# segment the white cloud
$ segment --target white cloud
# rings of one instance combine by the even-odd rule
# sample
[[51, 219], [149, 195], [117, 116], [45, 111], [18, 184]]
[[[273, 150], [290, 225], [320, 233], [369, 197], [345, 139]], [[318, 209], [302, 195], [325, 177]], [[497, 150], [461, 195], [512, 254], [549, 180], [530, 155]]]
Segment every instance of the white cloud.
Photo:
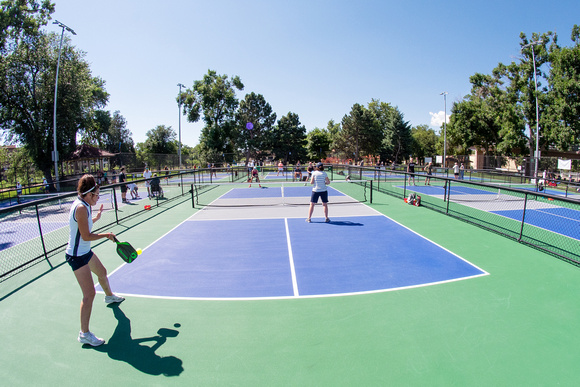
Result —
[[[430, 112], [429, 113], [431, 116], [431, 126], [433, 126], [437, 128], [440, 128], [443, 123], [445, 119], [445, 113], [444, 111], [440, 111], [436, 113]], [[449, 115], [446, 116], [447, 123], [449, 123]]]

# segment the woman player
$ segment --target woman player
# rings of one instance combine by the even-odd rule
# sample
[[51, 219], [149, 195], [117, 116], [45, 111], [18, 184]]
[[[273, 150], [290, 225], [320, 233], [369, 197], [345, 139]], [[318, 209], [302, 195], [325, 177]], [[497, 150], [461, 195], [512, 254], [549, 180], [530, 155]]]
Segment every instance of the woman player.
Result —
[[251, 176], [249, 180], [250, 184], [249, 187], [251, 187], [251, 184], [253, 180], [254, 178], [258, 184], [259, 182], [259, 186], [261, 189], [261, 185], [259, 177], [259, 173], [256, 167], [254, 166], [252, 170]]
[[83, 344], [88, 344], [92, 346], [98, 346], [104, 343], [103, 339], [96, 337], [89, 329], [89, 324], [95, 292], [94, 282], [91, 272], [97, 275], [99, 283], [106, 295], [104, 300], [106, 304], [123, 302], [124, 298], [113, 294], [110, 288], [106, 269], [97, 256], [91, 249], [91, 241], [107, 238], [113, 241], [116, 236], [112, 233], [95, 234], [91, 231], [94, 222], [100, 219], [103, 208], [102, 203], [96, 216], [92, 217], [92, 206], [96, 205], [99, 198], [99, 187], [92, 175], [84, 175], [79, 181], [77, 187], [78, 197], [72, 204], [69, 215], [70, 234], [65, 256], [74, 273], [83, 293], [80, 310], [81, 329], [77, 340]]
[[317, 165], [317, 170], [312, 173], [312, 177], [309, 183], [314, 184], [312, 192], [308, 215], [306, 222], [310, 223], [315, 204], [318, 202], [319, 197], [322, 201], [325, 218], [325, 222], [327, 223], [331, 222], [328, 216], [328, 195], [327, 186], [331, 183], [324, 169], [323, 163], [319, 162]]

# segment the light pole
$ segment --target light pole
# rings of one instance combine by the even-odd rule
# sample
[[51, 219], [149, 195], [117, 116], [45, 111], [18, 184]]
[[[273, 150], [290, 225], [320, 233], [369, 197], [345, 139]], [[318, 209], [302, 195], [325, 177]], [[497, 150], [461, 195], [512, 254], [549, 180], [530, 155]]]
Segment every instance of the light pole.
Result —
[[445, 108], [444, 117], [444, 136], [443, 163], [443, 167], [446, 168], [446, 95], [448, 95], [448, 92], [443, 92], [439, 94], [444, 96], [444, 110]]
[[531, 47], [532, 53], [533, 64], [534, 74], [535, 96], [536, 112], [536, 146], [534, 158], [534, 179], [537, 179], [538, 171], [539, 157], [540, 159], [539, 150], [539, 117], [538, 96], [535, 59], [534, 45], [539, 44], [545, 43], [541, 40], [536, 40], [538, 41], [533, 41], [527, 44], [522, 46], [522, 50], [524, 48]]
[[55, 186], [57, 191], [60, 191], [59, 181], [58, 166], [58, 161], [57, 142], [56, 137], [57, 115], [57, 100], [58, 82], [59, 72], [60, 60], [65, 29], [74, 35], [77, 35], [71, 28], [56, 20], [52, 23], [62, 28], [61, 38], [60, 42], [58, 59], [57, 61], [56, 76], [55, 85], [54, 100], [53, 123], [53, 156], [55, 171]]
[[179, 168], [181, 172], [182, 161], [181, 156], [181, 103], [181, 89], [182, 87], [186, 88], [183, 84], [179, 83], [176, 85], [179, 86], [179, 136], [178, 152], [179, 158]]

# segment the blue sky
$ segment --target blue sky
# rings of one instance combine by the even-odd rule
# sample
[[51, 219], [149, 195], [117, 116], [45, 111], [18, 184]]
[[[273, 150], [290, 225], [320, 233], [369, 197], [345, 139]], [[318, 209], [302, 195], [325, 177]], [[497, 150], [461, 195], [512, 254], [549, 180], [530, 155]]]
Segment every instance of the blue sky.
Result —
[[[190, 87], [211, 69], [220, 74], [239, 75], [246, 88], [237, 94], [240, 101], [249, 92], [262, 94], [280, 118], [289, 112], [297, 113], [308, 131], [316, 127], [325, 128], [329, 120], [341, 121], [355, 103], [366, 105], [374, 98], [397, 106], [412, 126], [426, 124], [437, 130], [442, 121], [444, 102], [441, 92], [447, 91], [447, 110], [470, 91], [469, 77], [477, 72], [489, 74], [498, 63], [509, 63], [519, 59], [519, 33], [557, 31], [560, 45], [571, 46], [570, 33], [574, 24], [580, 24], [580, 1], [494, 0], [385, 1], [365, 0], [350, 1], [182, 0], [52, 0], [57, 4], [53, 18], [73, 28], [78, 35], [72, 37], [72, 44], [84, 52], [94, 74], [104, 79], [110, 98], [107, 110], [119, 111], [126, 119], [135, 142], [145, 142], [147, 131], [159, 125], [171, 126], [178, 133], [179, 113], [177, 102], [178, 82]], [[191, 123], [181, 117], [181, 141], [188, 146], [197, 145], [203, 122]], [[45, 29], [60, 33], [58, 26], [50, 24]]]

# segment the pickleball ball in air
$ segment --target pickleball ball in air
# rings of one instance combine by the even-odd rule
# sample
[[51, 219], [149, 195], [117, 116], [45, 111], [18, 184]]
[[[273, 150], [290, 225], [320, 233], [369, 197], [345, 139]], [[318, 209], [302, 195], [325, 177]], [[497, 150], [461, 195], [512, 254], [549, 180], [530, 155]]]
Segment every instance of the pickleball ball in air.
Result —
[[142, 249], [138, 248], [139, 249], [136, 249], [137, 254], [140, 255], [142, 254]]

